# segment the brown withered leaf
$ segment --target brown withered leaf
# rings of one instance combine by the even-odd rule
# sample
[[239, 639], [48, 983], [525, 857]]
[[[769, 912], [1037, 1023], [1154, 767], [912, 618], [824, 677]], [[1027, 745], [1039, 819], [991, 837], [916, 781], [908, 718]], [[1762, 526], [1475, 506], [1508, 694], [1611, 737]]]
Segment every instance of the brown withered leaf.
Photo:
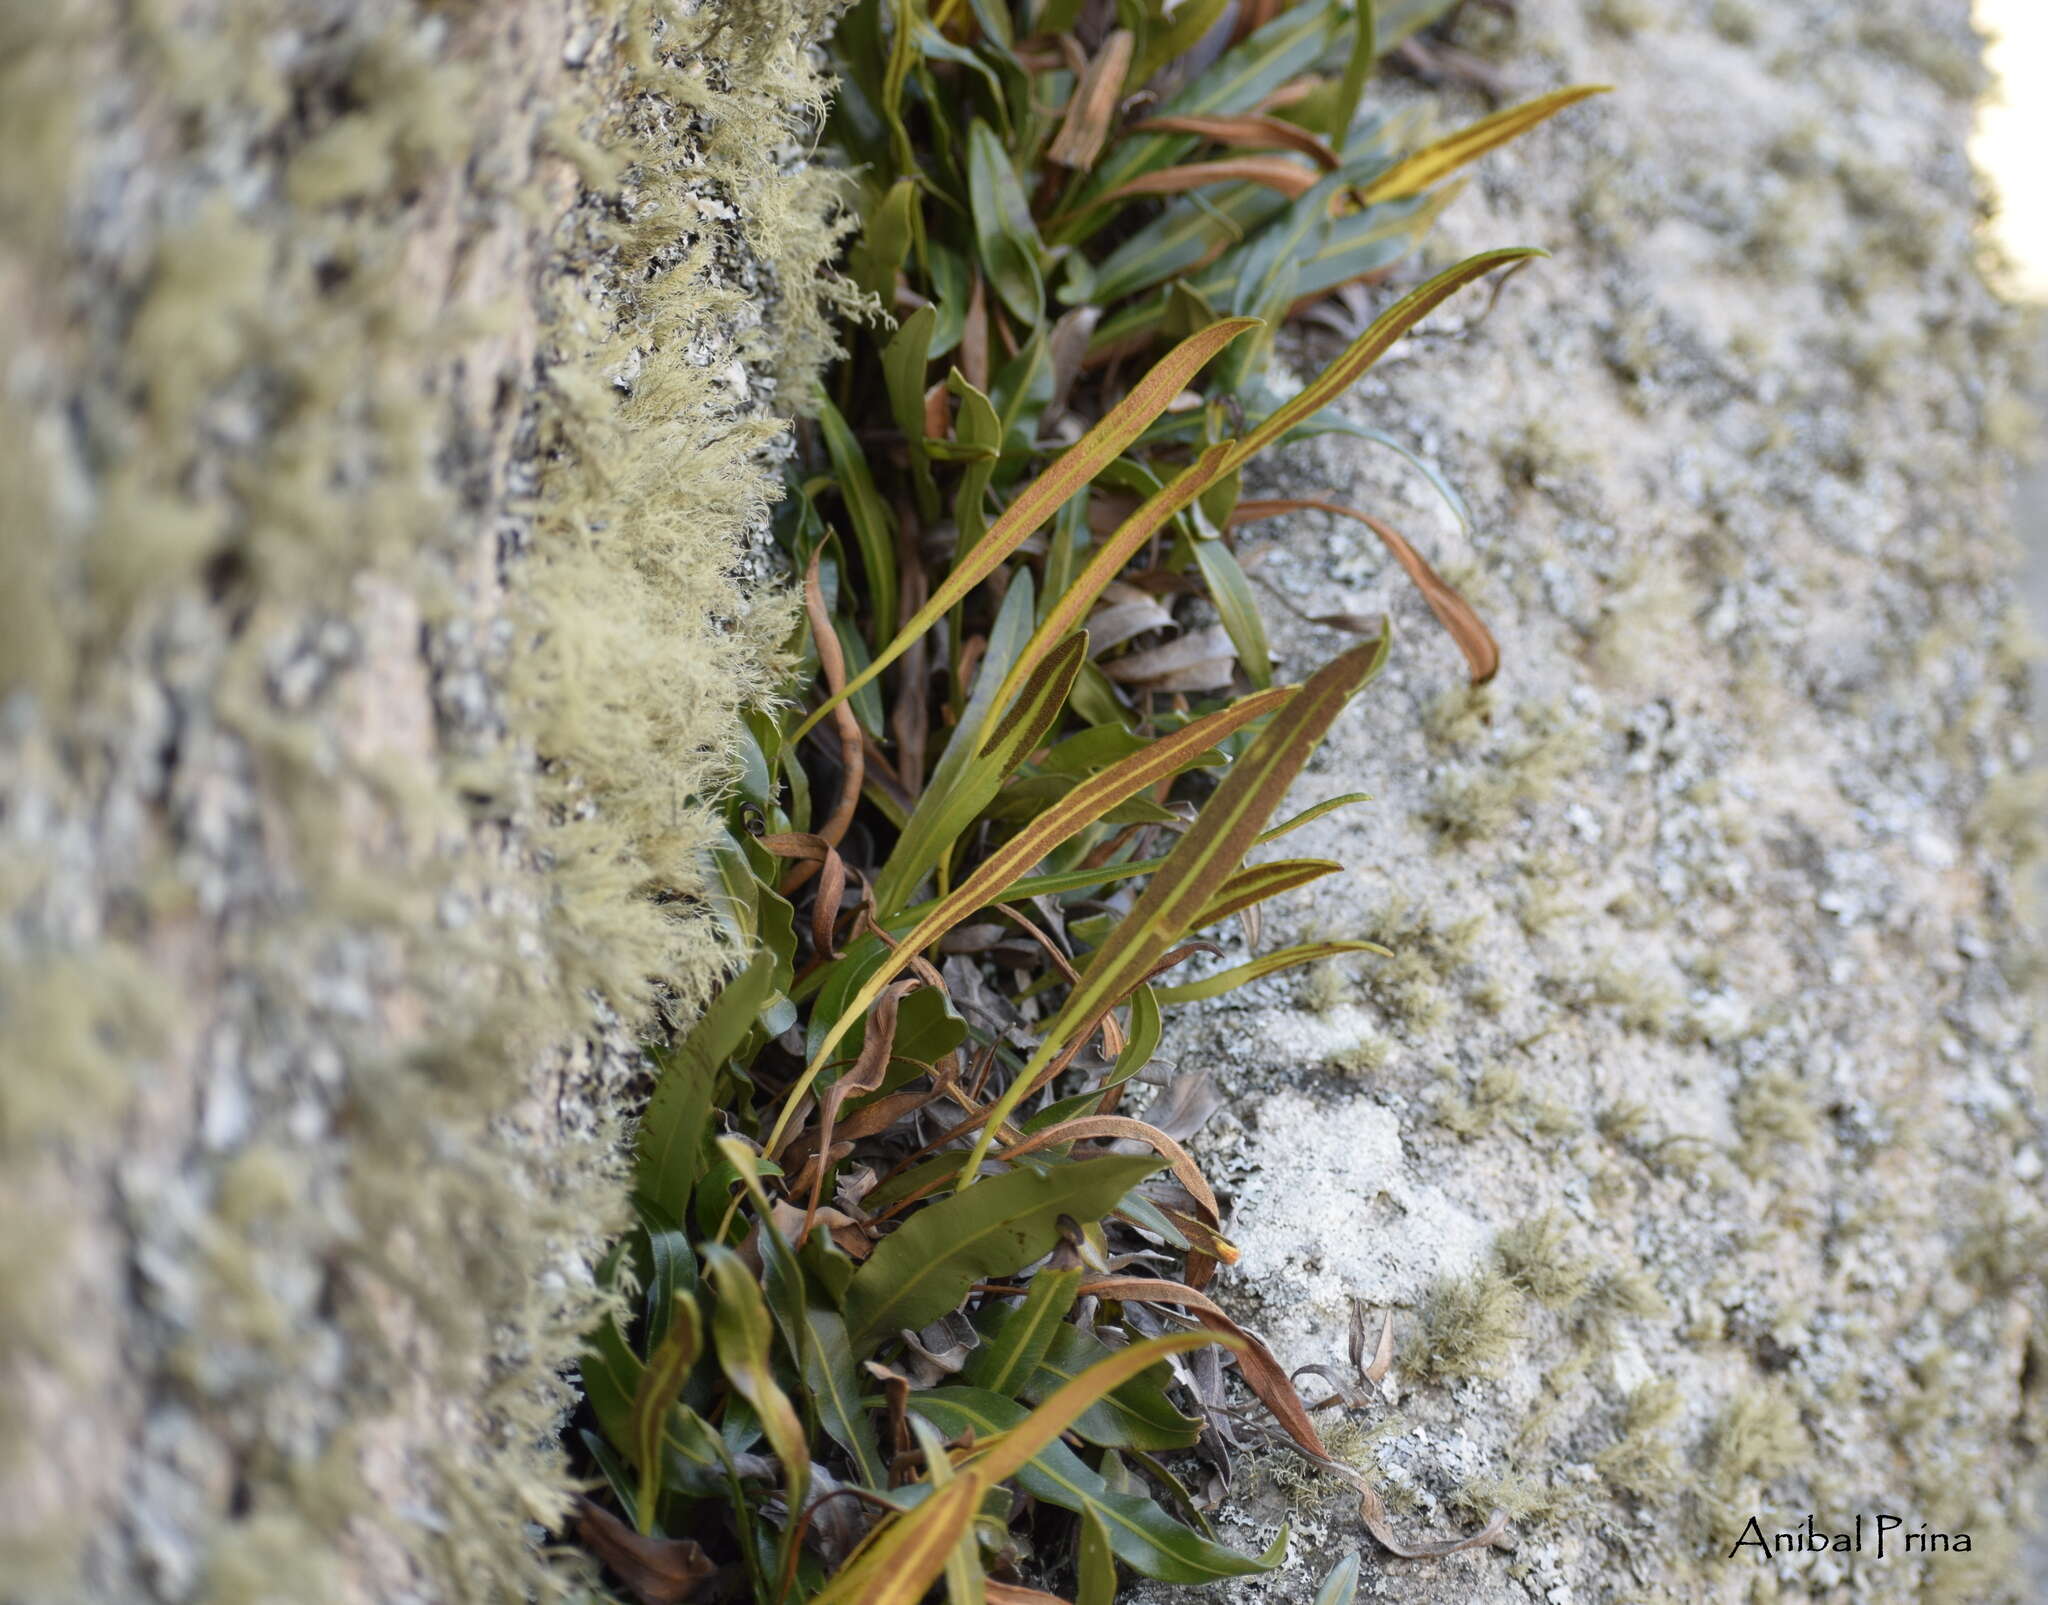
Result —
[[1183, 1142], [1195, 1135], [1225, 1102], [1210, 1071], [1202, 1070], [1175, 1076], [1146, 1109], [1147, 1120], [1165, 1134]]
[[1297, 200], [1313, 188], [1319, 176], [1316, 169], [1282, 155], [1248, 155], [1187, 164], [1143, 174], [1104, 193], [1094, 204], [1105, 204], [1137, 196], [1177, 195], [1221, 183], [1250, 182]]
[[1228, 519], [1231, 527], [1295, 511], [1314, 510], [1359, 521], [1371, 528], [1408, 575], [1467, 660], [1472, 685], [1481, 685], [1495, 676], [1501, 664], [1498, 645], [1476, 613], [1457, 591], [1447, 584], [1408, 541], [1384, 521], [1361, 510], [1324, 498], [1278, 498], [1240, 502]]
[[622, 1520], [585, 1496], [578, 1501], [576, 1519], [579, 1540], [645, 1605], [681, 1605], [717, 1570], [698, 1543], [688, 1538], [652, 1538], [636, 1532]]
[[1103, 310], [1091, 304], [1072, 308], [1056, 320], [1049, 335], [1047, 348], [1053, 374], [1053, 390], [1040, 424], [1041, 438], [1063, 416], [1075, 381], [1082, 371], [1090, 341]]
[[1147, 690], [1204, 690], [1229, 686], [1236, 655], [1227, 630], [1222, 625], [1211, 625], [1159, 646], [1134, 651], [1103, 665], [1104, 671], [1113, 681]]
[[986, 1600], [992, 1605], [1069, 1605], [1062, 1597], [1043, 1591], [988, 1578], [983, 1583]]
[[1257, 115], [1229, 116], [1188, 116], [1164, 115], [1148, 118], [1132, 126], [1132, 132], [1190, 133], [1236, 148], [1252, 150], [1290, 149], [1312, 158], [1324, 172], [1336, 170], [1341, 160], [1323, 139], [1302, 125], [1274, 117]]
[[1127, 29], [1117, 29], [1104, 40], [1101, 47], [1081, 72], [1058, 133], [1045, 152], [1049, 161], [1079, 172], [1092, 168], [1108, 135], [1133, 55], [1136, 37]]
[[1097, 658], [1135, 636], [1152, 630], [1171, 629], [1174, 623], [1172, 615], [1155, 597], [1138, 588], [1119, 581], [1106, 587], [1102, 603], [1090, 614], [1088, 622], [1090, 655]]

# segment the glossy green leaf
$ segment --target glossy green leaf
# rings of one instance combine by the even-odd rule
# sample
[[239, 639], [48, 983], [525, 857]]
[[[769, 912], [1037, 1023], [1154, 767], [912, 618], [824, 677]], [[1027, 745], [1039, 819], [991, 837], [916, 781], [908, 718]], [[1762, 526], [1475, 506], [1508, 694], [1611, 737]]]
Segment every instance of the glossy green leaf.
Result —
[[999, 1305], [982, 1321], [982, 1344], [972, 1351], [960, 1376], [964, 1382], [1009, 1397], [1018, 1396], [1040, 1365], [1073, 1304], [1083, 1272], [1078, 1266], [1068, 1270], [1042, 1269], [1031, 1278], [1024, 1300]]
[[978, 252], [986, 276], [1005, 306], [1028, 329], [1037, 329], [1044, 315], [1043, 247], [1026, 198], [1009, 155], [994, 130], [978, 118], [970, 125], [968, 139], [969, 194]]
[[688, 1036], [667, 1052], [654, 1054], [659, 1073], [636, 1144], [635, 1188], [669, 1217], [684, 1219], [693, 1189], [703, 1172], [716, 1080], [726, 1063], [753, 1028], [773, 989], [774, 960], [761, 952], [716, 995]]
[[1076, 1531], [1076, 1567], [1077, 1585], [1073, 1605], [1115, 1605], [1118, 1585], [1115, 1556], [1107, 1527], [1099, 1513], [1084, 1510]]
[[946, 387], [960, 402], [954, 425], [955, 440], [969, 458], [955, 493], [954, 514], [957, 530], [957, 550], [963, 558], [975, 549], [988, 528], [987, 494], [994, 475], [1003, 440], [1003, 425], [990, 399], [974, 388], [956, 368], [949, 373]]
[[847, 255], [848, 271], [860, 288], [875, 296], [885, 308], [894, 304], [896, 276], [912, 249], [916, 230], [917, 190], [913, 180], [903, 177], [890, 187], [880, 204], [875, 206], [859, 240]]
[[1380, 52], [1374, 0], [1354, 0], [1352, 11], [1352, 38], [1345, 66], [1325, 130], [1333, 142], [1343, 149], [1349, 148], [1358, 107], [1368, 78]]
[[856, 1350], [863, 1353], [900, 1329], [918, 1329], [957, 1308], [975, 1282], [1014, 1273], [1051, 1250], [1058, 1238], [1061, 1214], [1083, 1221], [1100, 1219], [1139, 1180], [1160, 1168], [1156, 1155], [1101, 1157], [1064, 1165], [1019, 1168], [926, 1205], [880, 1243], [856, 1275], [847, 1295], [847, 1325]]
[[[1202, 1422], [1175, 1409], [1164, 1389], [1171, 1376], [1162, 1364], [1121, 1383], [1077, 1417], [1071, 1430], [1090, 1443], [1105, 1447], [1160, 1450], [1189, 1447], [1199, 1439]], [[1096, 1338], [1069, 1324], [1058, 1327], [1037, 1365], [1014, 1392], [1028, 1403], [1039, 1403], [1113, 1351]]]
[[1126, 84], [1133, 90], [1144, 88], [1159, 71], [1200, 43], [1222, 15], [1229, 0], [1182, 0], [1163, 27], [1156, 29], [1146, 41], [1143, 51], [1135, 59]]
[[642, 1240], [647, 1250], [647, 1271], [643, 1287], [647, 1345], [659, 1345], [665, 1336], [675, 1297], [679, 1292], [694, 1296], [698, 1282], [696, 1257], [677, 1221], [646, 1197], [636, 1193], [629, 1199], [644, 1235]]
[[812, 1339], [803, 1368], [804, 1386], [817, 1410], [819, 1422], [829, 1436], [852, 1456], [864, 1485], [875, 1490], [887, 1485], [887, 1476], [860, 1403], [861, 1392], [853, 1352], [842, 1317], [837, 1312], [813, 1307], [806, 1312]]
[[631, 1427], [639, 1476], [635, 1508], [641, 1518], [640, 1531], [648, 1532], [661, 1494], [662, 1443], [670, 1415], [700, 1351], [701, 1328], [696, 1302], [687, 1292], [678, 1291], [672, 1298], [665, 1336], [651, 1350], [640, 1375], [631, 1406]]
[[907, 317], [884, 349], [882, 366], [892, 419], [905, 438], [920, 517], [929, 523], [937, 518], [939, 500], [924, 439], [924, 391], [929, 349], [938, 318], [937, 309], [927, 304]]
[[832, 402], [820, 396], [818, 403], [819, 424], [853, 527], [867, 582], [867, 595], [878, 638], [896, 629], [898, 585], [895, 554], [895, 520], [876, 489], [866, 455]]
[[1194, 541], [1194, 555], [1208, 589], [1209, 595], [1237, 653], [1239, 663], [1254, 686], [1262, 688], [1272, 685], [1273, 675], [1269, 646], [1262, 617], [1249, 580], [1229, 547], [1220, 538]]

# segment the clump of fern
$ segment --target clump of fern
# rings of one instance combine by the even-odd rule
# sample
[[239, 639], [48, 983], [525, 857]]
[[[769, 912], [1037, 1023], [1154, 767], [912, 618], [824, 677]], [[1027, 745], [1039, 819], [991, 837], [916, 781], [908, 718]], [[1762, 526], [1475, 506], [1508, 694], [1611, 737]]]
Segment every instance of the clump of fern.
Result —
[[[1120, 1566], [1168, 1582], [1211, 1582], [1275, 1566], [1205, 1532], [1163, 1454], [1193, 1446], [1213, 1405], [1167, 1363], [1187, 1348], [1221, 1343], [1280, 1434], [1358, 1491], [1367, 1528], [1403, 1554], [1362, 1474], [1330, 1456], [1282, 1368], [1203, 1289], [1234, 1252], [1179, 1120], [1140, 1121], [1120, 1106], [1161, 1040], [1163, 1010], [1275, 972], [1377, 947], [1338, 939], [1283, 946], [1191, 983], [1172, 978], [1218, 926], [1340, 866], [1246, 855], [1334, 804], [1270, 825], [1294, 775], [1389, 651], [1383, 621], [1298, 686], [1280, 684], [1233, 529], [1305, 504], [1242, 501], [1241, 470], [1263, 450], [1345, 424], [1331, 406], [1404, 333], [1458, 290], [1534, 253], [1474, 256], [1391, 301], [1308, 386], [1283, 399], [1264, 380], [1278, 326], [1336, 291], [1376, 283], [1427, 230], [1453, 170], [1588, 92], [1564, 90], [1436, 141], [1363, 101], [1377, 55], [1446, 8], [1436, 0], [1371, 7], [1308, 3], [1133, 5], [1102, 22], [1067, 0], [862, 0], [832, 43], [844, 86], [826, 134], [861, 188], [865, 223], [846, 270], [886, 313], [819, 397], [776, 532], [806, 600], [787, 711], [754, 718], [713, 858], [732, 977], [688, 1035], [667, 1047], [637, 1145], [634, 1231], [605, 1270], [619, 1313], [591, 1338], [582, 1442], [605, 1490], [581, 1509], [584, 1543], [642, 1599], [915, 1600], [942, 1575], [957, 1599], [1070, 1569], [1084, 1598], [1108, 1597]], [[1370, 524], [1486, 679], [1499, 656], [1480, 621], [1412, 546], [1374, 515], [1314, 504]]]

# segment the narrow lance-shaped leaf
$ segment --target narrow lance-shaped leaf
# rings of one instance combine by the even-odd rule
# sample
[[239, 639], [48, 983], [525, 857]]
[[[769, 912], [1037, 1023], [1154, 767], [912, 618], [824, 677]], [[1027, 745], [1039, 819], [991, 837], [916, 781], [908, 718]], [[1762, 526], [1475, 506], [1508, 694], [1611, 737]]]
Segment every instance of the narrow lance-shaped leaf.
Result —
[[[1027, 576], [1020, 576], [1006, 597], [975, 692], [945, 754], [874, 883], [875, 905], [880, 918], [887, 919], [907, 903], [921, 880], [952, 850], [1015, 768], [1032, 751], [1061, 712], [1086, 654], [1085, 631], [1071, 638], [1063, 652], [1052, 657], [1025, 683], [1014, 703], [998, 717], [1000, 676], [1029, 629], [1033, 595]], [[984, 743], [976, 743], [978, 728], [993, 719], [997, 731]]]
[[927, 304], [907, 317], [883, 351], [883, 370], [892, 419], [906, 440], [920, 517], [928, 523], [936, 520], [939, 504], [924, 439], [924, 379], [933, 331], [937, 322], [937, 309]]
[[885, 1486], [887, 1478], [859, 1403], [860, 1391], [854, 1368], [854, 1357], [843, 1319], [834, 1311], [811, 1308], [807, 1312], [812, 1338], [804, 1365], [805, 1386], [817, 1406], [819, 1419], [826, 1432], [853, 1457], [864, 1484], [876, 1490]]
[[1354, 0], [1353, 40], [1328, 124], [1332, 139], [1341, 148], [1348, 148], [1359, 103], [1378, 54], [1377, 24], [1374, 0]]
[[1237, 319], [1212, 324], [1179, 344], [1080, 440], [1016, 496], [968, 557], [955, 566], [921, 609], [858, 676], [806, 718], [790, 738], [792, 744], [830, 713], [831, 709], [876, 676], [1002, 564], [1019, 546], [1076, 493], [1085, 487], [1182, 393], [1196, 374], [1229, 343], [1255, 325], [1255, 320]]
[[[944, 1562], [948, 1605], [986, 1605], [985, 1580], [975, 1533], [971, 1527], [962, 1532]], [[952, 1462], [943, 1436], [921, 1416], [911, 1415], [909, 1424], [927, 1463], [932, 1488], [941, 1494], [954, 1479]]]
[[942, 1571], [963, 1534], [967, 1534], [989, 1484], [981, 1476], [956, 1476], [949, 1484], [909, 1510], [889, 1518], [871, 1531], [866, 1541], [813, 1599], [811, 1605], [917, 1605]]
[[995, 1319], [981, 1346], [972, 1352], [962, 1375], [966, 1382], [1008, 1396], [1015, 1396], [1040, 1363], [1071, 1306], [1083, 1273], [1079, 1267], [1067, 1269], [1042, 1268], [1032, 1277], [1023, 1303], [1003, 1309]]
[[[1127, 1380], [1083, 1412], [1069, 1430], [1094, 1445], [1151, 1451], [1192, 1446], [1201, 1436], [1202, 1420], [1182, 1414], [1167, 1397], [1164, 1386], [1151, 1375], [1142, 1375]], [[1037, 1403], [1100, 1360], [1110, 1347], [1075, 1325], [1059, 1325], [1047, 1353], [1017, 1392], [1026, 1402]]]
[[1198, 981], [1157, 989], [1159, 1001], [1167, 1005], [1186, 1003], [1219, 996], [1264, 976], [1292, 968], [1354, 953], [1370, 953], [1385, 957], [1393, 956], [1388, 948], [1368, 941], [1352, 940], [1302, 944], [1272, 951]]
[[1009, 676], [1001, 697], [1005, 700], [1069, 631], [1084, 619], [1102, 593], [1143, 546], [1169, 519], [1192, 504], [1206, 488], [1226, 477], [1233, 468], [1233, 446], [1225, 443], [1207, 448], [1195, 462], [1139, 506], [1095, 553], [1067, 591], [1052, 606]]
[[1344, 504], [1320, 498], [1287, 498], [1241, 502], [1230, 517], [1234, 525], [1299, 510], [1315, 510], [1360, 521], [1372, 529], [1410, 578], [1467, 660], [1472, 685], [1484, 684], [1497, 673], [1501, 662], [1498, 645], [1482, 620], [1461, 594], [1451, 587], [1406, 539], [1381, 519]]
[[1197, 539], [1193, 551], [1213, 603], [1229, 635], [1243, 669], [1254, 686], [1270, 686], [1273, 677], [1270, 650], [1264, 624], [1247, 576], [1230, 548], [1220, 539]]
[[1044, 292], [1041, 264], [1042, 246], [1029, 207], [1002, 141], [986, 123], [977, 118], [970, 124], [968, 152], [970, 197], [979, 256], [992, 285], [1012, 314], [1027, 328], [1035, 327], [1043, 320]]
[[1066, 1430], [1090, 1405], [1117, 1386], [1171, 1355], [1215, 1343], [1241, 1351], [1246, 1346], [1242, 1338], [1230, 1334], [1181, 1332], [1138, 1341], [1093, 1366], [1054, 1393], [1026, 1419], [968, 1463], [991, 1483], [1004, 1481]]
[[1136, 905], [1098, 950], [1038, 1048], [992, 1109], [961, 1171], [958, 1186], [969, 1189], [991, 1142], [1032, 1083], [1080, 1028], [1149, 977], [1155, 965], [1237, 866], [1317, 744], [1349, 700], [1383, 665], [1390, 637], [1383, 635], [1342, 655], [1312, 677], [1237, 762], [1150, 882]]
[[959, 1469], [951, 1481], [911, 1509], [883, 1521], [813, 1601], [813, 1605], [915, 1605], [939, 1575], [990, 1487], [1013, 1474], [1065, 1429], [1097, 1397], [1166, 1355], [1218, 1340], [1207, 1334], [1182, 1333], [1136, 1343], [1059, 1391], [1021, 1424]]
[[765, 1148], [776, 1152], [804, 1097], [834, 1050], [889, 983], [924, 949], [972, 912], [984, 906], [1034, 864], [1109, 809], [1178, 772], [1186, 763], [1240, 728], [1281, 708], [1295, 693], [1292, 687], [1257, 693], [1166, 736], [1086, 780], [1059, 799], [982, 862], [954, 892], [937, 902], [863, 985], [814, 1050], [804, 1072], [791, 1089]]
[[1314, 170], [1283, 156], [1247, 155], [1175, 166], [1139, 176], [1095, 198], [1091, 204], [1099, 206], [1138, 196], [1177, 195], [1219, 183], [1250, 182], [1297, 199], [1313, 187], [1318, 176]]
[[866, 575], [877, 637], [896, 626], [898, 586], [894, 552], [894, 523], [877, 491], [864, 454], [842, 416], [827, 398], [819, 397], [819, 421], [849, 515]]
[[700, 1324], [695, 1300], [679, 1290], [672, 1301], [667, 1333], [651, 1353], [641, 1373], [631, 1407], [631, 1419], [638, 1474], [636, 1510], [640, 1532], [652, 1531], [662, 1485], [662, 1444], [669, 1412], [676, 1402], [700, 1351]]
[[1356, 803], [1373, 801], [1371, 794], [1354, 792], [1327, 799], [1297, 813], [1281, 823], [1262, 832], [1254, 845], [1263, 845], [1301, 828], [1335, 810]]
[[[1233, 1550], [1180, 1523], [1146, 1495], [1115, 1492], [1067, 1446], [1056, 1441], [1044, 1445], [1014, 1473], [1021, 1490], [1047, 1503], [1100, 1519], [1116, 1557], [1148, 1577], [1173, 1583], [1205, 1584], [1270, 1570], [1278, 1556], [1257, 1557]], [[910, 1408], [952, 1435], [984, 1436], [1021, 1429], [1028, 1416], [1024, 1406], [982, 1389], [951, 1385], [913, 1394]]]
[[1251, 431], [1231, 449], [1223, 472], [1229, 473], [1347, 391], [1404, 334], [1459, 289], [1508, 263], [1546, 254], [1531, 248], [1511, 248], [1478, 254], [1446, 270], [1395, 303], [1317, 377]]
[[1338, 1562], [1325, 1577], [1318, 1588], [1313, 1605], [1354, 1605], [1360, 1573], [1360, 1556], [1354, 1551]]
[[1204, 38], [1224, 11], [1229, 0], [1184, 0], [1163, 27], [1155, 28], [1131, 72], [1129, 82], [1132, 89], [1142, 89], [1159, 70], [1189, 51]]
[[1216, 924], [1243, 910], [1342, 870], [1343, 865], [1335, 861], [1315, 859], [1277, 860], [1247, 867], [1233, 873], [1187, 925], [1191, 932]]
[[1156, 132], [1193, 134], [1230, 147], [1255, 150], [1283, 147], [1308, 156], [1326, 171], [1335, 170], [1341, 163], [1329, 144], [1311, 130], [1277, 117], [1260, 115], [1243, 115], [1232, 117], [1164, 116], [1149, 118], [1132, 126], [1133, 133]]
[[[810, 1451], [799, 1416], [773, 1375], [771, 1322], [761, 1292], [746, 1264], [734, 1252], [716, 1243], [704, 1247], [704, 1268], [717, 1297], [712, 1323], [721, 1368], [737, 1393], [751, 1406], [783, 1470], [788, 1510], [802, 1511], [809, 1480]], [[794, 1541], [794, 1525], [785, 1530], [784, 1544]]]
[[1365, 189], [1363, 199], [1369, 203], [1417, 193], [1478, 157], [1510, 141], [1572, 104], [1609, 90], [1609, 85], [1581, 85], [1554, 91], [1518, 105], [1501, 110], [1415, 152]]

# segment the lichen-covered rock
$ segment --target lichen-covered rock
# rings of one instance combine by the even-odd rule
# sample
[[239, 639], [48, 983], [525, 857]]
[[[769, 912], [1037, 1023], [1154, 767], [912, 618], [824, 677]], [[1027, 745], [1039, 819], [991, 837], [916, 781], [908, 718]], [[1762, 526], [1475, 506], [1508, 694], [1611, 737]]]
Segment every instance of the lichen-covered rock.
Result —
[[[1998, 1600], [2021, 1590], [2028, 1468], [2042, 1434], [2044, 1212], [2039, 950], [2019, 913], [2041, 826], [2007, 515], [2017, 320], [1979, 282], [1976, 187], [1964, 152], [1977, 59], [1964, 2], [1624, 5], [1521, 0], [1513, 21], [1471, 6], [1460, 38], [1522, 91], [1589, 79], [1619, 86], [1490, 161], [1441, 228], [1440, 254], [1525, 242], [1553, 252], [1501, 292], [1451, 305], [1348, 403], [1351, 415], [1437, 462], [1475, 510], [1464, 533], [1425, 480], [1380, 447], [1334, 435], [1273, 462], [1259, 494], [1329, 494], [1390, 518], [1464, 588], [1499, 635], [1506, 668], [1487, 693], [1463, 690], [1459, 655], [1364, 529], [1311, 515], [1274, 526], [1260, 574], [1305, 613], [1393, 611], [1393, 665], [1340, 725], [1297, 802], [1364, 789], [1376, 798], [1289, 837], [1286, 851], [1351, 865], [1267, 924], [1262, 946], [1313, 935], [1380, 938], [1398, 955], [1245, 987], [1170, 1034], [1164, 1053], [1228, 1091], [1199, 1155], [1233, 1200], [1242, 1261], [1221, 1285], [1288, 1363], [1345, 1369], [1350, 1298], [1394, 1314], [1395, 1369], [1369, 1407], [1322, 1416], [1332, 1442], [1379, 1480], [1405, 1529], [1440, 1537], [1507, 1509], [1514, 1547], [1422, 1563], [1376, 1559], [1343, 1489], [1275, 1451], [1240, 1460], [1228, 1529], [1261, 1544], [1292, 1514], [1295, 1556], [1232, 1597], [1299, 1601], [1346, 1548], [1366, 1550], [1364, 1597], [1397, 1600]], [[1864, 1553], [1729, 1554], [1753, 1514], [1767, 1539], [1811, 1515], [1828, 1532], [1866, 1516]], [[1338, 648], [1341, 638], [1291, 620], [1280, 640], [1296, 673]], [[1905, 1552], [1920, 1533], [1970, 1534], [1969, 1552]], [[1906, 1518], [1876, 1557], [1875, 1514]]]
[[0, 1597], [11, 1600], [510, 1599], [566, 1585], [535, 1544], [567, 1498], [556, 1435], [578, 1337], [598, 1306], [591, 1265], [623, 1213], [617, 1139], [640, 1071], [634, 1041], [661, 1009], [693, 1009], [721, 965], [696, 856], [740, 710], [764, 693], [791, 613], [747, 555], [774, 487], [775, 419], [826, 353], [831, 193], [798, 155], [820, 92], [811, 47], [823, 15], [773, 0], [728, 6], [300, 0], [52, 1], [0, 20], [0, 986]]

